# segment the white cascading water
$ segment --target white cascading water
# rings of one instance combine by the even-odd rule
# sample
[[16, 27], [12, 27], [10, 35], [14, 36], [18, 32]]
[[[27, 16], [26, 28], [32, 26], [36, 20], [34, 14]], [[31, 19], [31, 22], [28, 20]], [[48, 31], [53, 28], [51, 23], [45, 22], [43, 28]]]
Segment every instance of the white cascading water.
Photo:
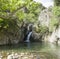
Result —
[[24, 42], [30, 42], [30, 36], [31, 38], [32, 31], [30, 32], [29, 33], [27, 37], [27, 40]]

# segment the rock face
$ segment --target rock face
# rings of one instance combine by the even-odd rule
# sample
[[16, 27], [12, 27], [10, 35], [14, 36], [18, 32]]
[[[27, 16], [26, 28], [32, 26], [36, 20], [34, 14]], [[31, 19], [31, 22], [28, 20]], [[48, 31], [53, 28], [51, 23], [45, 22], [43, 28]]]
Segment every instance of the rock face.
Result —
[[[49, 28], [50, 26], [50, 21], [52, 16], [53, 18], [52, 9], [50, 12], [49, 9], [45, 9], [42, 11], [41, 12], [38, 19], [40, 25], [45, 26]], [[56, 28], [51, 31], [53, 32], [47, 35], [46, 37], [46, 34], [44, 39], [50, 41], [48, 42], [56, 43], [60, 43], [60, 24], [58, 28], [53, 27]]]
[[21, 42], [23, 42], [25, 36], [26, 36], [27, 31], [27, 27], [24, 23], [24, 26], [21, 26], [23, 27], [14, 31], [13, 28], [11, 31], [10, 29], [6, 31], [7, 30], [4, 30], [0, 31], [0, 45], [3, 45], [10, 44], [8, 45], [13, 44], [17, 44]]
[[45, 9], [42, 11], [41, 12], [39, 16], [38, 20], [40, 24], [40, 25], [45, 26], [47, 26], [48, 28], [50, 21], [50, 17], [52, 14], [50, 13], [52, 12], [47, 9]]
[[19, 31], [15, 33], [13, 32], [9, 32], [5, 31], [7, 32], [0, 32], [0, 45], [12, 44], [16, 44], [20, 41], [21, 35], [20, 36]]
[[25, 35], [26, 37], [27, 29], [26, 31], [27, 27], [27, 24], [23, 23], [21, 24], [19, 24], [19, 25], [16, 30], [16, 28], [13, 29], [13, 28], [4, 29], [0, 31], [0, 45], [3, 45], [10, 44], [8, 45], [13, 44], [17, 44], [21, 42], [23, 42]]
[[48, 39], [48, 41], [52, 43], [56, 43], [60, 44], [60, 25], [59, 28], [58, 28], [52, 32]]

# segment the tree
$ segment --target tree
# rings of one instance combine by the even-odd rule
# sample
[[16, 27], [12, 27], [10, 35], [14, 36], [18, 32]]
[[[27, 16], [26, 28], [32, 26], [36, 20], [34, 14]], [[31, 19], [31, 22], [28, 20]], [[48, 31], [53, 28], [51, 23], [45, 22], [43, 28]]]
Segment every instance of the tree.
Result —
[[[0, 0], [0, 30], [6, 28], [4, 29], [9, 28], [16, 28], [17, 26], [17, 21], [18, 19], [20, 21], [26, 19], [30, 21], [32, 20], [33, 21], [37, 20], [38, 15], [40, 11], [41, 10], [45, 8], [42, 6], [42, 5], [31, 0], [26, 0], [28, 1], [24, 0]], [[43, 8], [42, 9], [42, 7], [43, 7]], [[16, 20], [16, 19], [17, 19], [17, 20]]]

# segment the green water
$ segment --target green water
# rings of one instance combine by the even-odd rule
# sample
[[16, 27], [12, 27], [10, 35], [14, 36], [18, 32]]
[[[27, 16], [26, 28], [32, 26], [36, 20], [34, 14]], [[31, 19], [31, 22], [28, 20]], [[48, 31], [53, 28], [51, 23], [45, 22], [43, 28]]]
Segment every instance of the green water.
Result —
[[44, 53], [42, 52], [47, 53], [51, 56], [55, 56], [54, 57], [54, 59], [56, 59], [55, 57], [57, 57], [57, 59], [59, 59], [60, 59], [60, 46], [55, 44], [47, 43], [35, 42], [36, 43], [32, 43], [26, 44], [28, 43], [22, 43], [17, 45], [5, 46], [0, 46], [0, 52], [12, 52], [13, 51], [18, 53], [25, 52], [41, 52]]

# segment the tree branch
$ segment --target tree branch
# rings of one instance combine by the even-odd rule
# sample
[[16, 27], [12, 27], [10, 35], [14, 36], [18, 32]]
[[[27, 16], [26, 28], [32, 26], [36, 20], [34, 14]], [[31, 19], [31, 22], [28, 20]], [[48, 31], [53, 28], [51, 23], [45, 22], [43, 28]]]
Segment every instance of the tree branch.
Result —
[[6, 16], [2, 15], [0, 15], [1, 20], [2, 19], [6, 19]]
[[18, 11], [24, 7], [26, 6], [23, 6], [18, 8], [10, 14], [12, 16]]
[[0, 15], [0, 18], [5, 19], [9, 19], [10, 17], [10, 19], [15, 17], [13, 16], [16, 12], [24, 7], [24, 6], [17, 8], [16, 10], [11, 13], [5, 12], [8, 14], [6, 15]]

